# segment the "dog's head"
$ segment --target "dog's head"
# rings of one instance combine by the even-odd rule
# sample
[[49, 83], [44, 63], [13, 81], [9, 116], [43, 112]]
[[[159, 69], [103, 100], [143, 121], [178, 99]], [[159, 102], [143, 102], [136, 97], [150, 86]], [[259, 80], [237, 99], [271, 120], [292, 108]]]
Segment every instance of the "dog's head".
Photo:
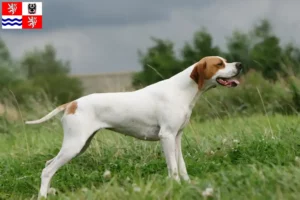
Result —
[[239, 81], [233, 78], [236, 77], [240, 73], [242, 69], [242, 65], [240, 62], [236, 62], [228, 63], [227, 62], [224, 58], [216, 56], [208, 56], [210, 57], [205, 57], [195, 64], [191, 74], [190, 75], [190, 76], [198, 85], [199, 90], [205, 87], [205, 88], [209, 88], [214, 87], [218, 85], [229, 87], [236, 87], [239, 83]]
[[28, 5], [28, 13], [31, 14], [35, 14], [36, 12], [36, 4], [34, 3], [31, 4], [30, 2]]

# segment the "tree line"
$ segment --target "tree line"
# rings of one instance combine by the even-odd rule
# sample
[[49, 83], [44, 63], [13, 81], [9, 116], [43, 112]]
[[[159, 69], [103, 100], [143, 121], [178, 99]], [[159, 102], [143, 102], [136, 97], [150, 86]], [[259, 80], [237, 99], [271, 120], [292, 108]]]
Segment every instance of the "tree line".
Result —
[[20, 60], [13, 59], [4, 41], [0, 39], [0, 93], [2, 101], [4, 98], [12, 99], [9, 97], [14, 96], [19, 103], [25, 103], [31, 97], [35, 97], [43, 95], [53, 102], [58, 103], [65, 103], [82, 95], [83, 90], [81, 82], [77, 79], [69, 76], [70, 72], [70, 62], [61, 60], [57, 58], [56, 51], [54, 47], [50, 45], [46, 45], [43, 49], [36, 49], [25, 52], [25, 53]]
[[[267, 20], [261, 20], [253, 26], [249, 32], [243, 32], [235, 29], [230, 36], [226, 37], [226, 49], [222, 49], [213, 42], [213, 37], [204, 27], [194, 34], [190, 42], [186, 42], [180, 50], [179, 54], [175, 52], [173, 42], [169, 40], [165, 40], [157, 38], [151, 38], [154, 44], [145, 51], [147, 52], [138, 51], [139, 60], [142, 67], [141, 71], [136, 73], [133, 78], [133, 85], [137, 88], [145, 86], [170, 77], [206, 56], [213, 55], [219, 55], [224, 57], [229, 61], [241, 61], [245, 67], [244, 74], [254, 70], [259, 73], [266, 80], [273, 82], [287, 77], [300, 75], [300, 49], [294, 43], [283, 44], [273, 31], [272, 26]], [[76, 78], [70, 77], [70, 62], [58, 59], [55, 48], [51, 45], [47, 45], [42, 49], [35, 49], [25, 52], [20, 60], [13, 59], [4, 41], [0, 37], [0, 91], [1, 99], [9, 97], [13, 95], [19, 103], [26, 103], [27, 98], [44, 95], [52, 101], [58, 104], [67, 102], [81, 96], [83, 92], [83, 88], [81, 82]], [[295, 101], [296, 103], [300, 98], [300, 93], [295, 92], [298, 96]], [[293, 90], [298, 91], [296, 85]]]
[[188, 42], [180, 49], [179, 55], [176, 55], [173, 42], [169, 40], [164, 40], [157, 38], [152, 38], [154, 45], [148, 48], [146, 52], [139, 51], [139, 60], [142, 66], [142, 71], [135, 74], [133, 84], [138, 87], [148, 85], [166, 78], [168, 78], [181, 71], [192, 64], [198, 61], [203, 57], [211, 55], [217, 55], [225, 57], [229, 61], [239, 61], [243, 63], [245, 67], [245, 74], [250, 70], [255, 70], [261, 73], [266, 80], [275, 81], [280, 77], [285, 77], [291, 75], [300, 74], [300, 69], [299, 65], [300, 59], [300, 49], [294, 43], [281, 44], [280, 38], [273, 32], [272, 26], [268, 20], [262, 20], [255, 24], [249, 32], [243, 32], [235, 29], [230, 37], [226, 37], [226, 49], [222, 50], [219, 46], [213, 44], [213, 38], [209, 32], [204, 28], [196, 32], [193, 36], [192, 41]]

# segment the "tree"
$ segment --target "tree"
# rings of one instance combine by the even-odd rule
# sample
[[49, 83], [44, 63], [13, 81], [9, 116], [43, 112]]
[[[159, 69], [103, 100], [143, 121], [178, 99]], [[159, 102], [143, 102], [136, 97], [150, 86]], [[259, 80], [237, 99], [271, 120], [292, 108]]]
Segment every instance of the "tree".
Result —
[[82, 85], [79, 79], [62, 74], [57, 74], [53, 75], [49, 74], [51, 75], [45, 75], [37, 76], [34, 78], [32, 80], [33, 85], [38, 86], [45, 92], [52, 101], [61, 104], [68, 102], [77, 98], [81, 96], [83, 91]]
[[11, 56], [9, 51], [4, 41], [0, 38], [0, 61], [1, 63], [6, 61], [7, 62], [11, 62]]
[[280, 44], [280, 39], [273, 33], [271, 24], [266, 20], [262, 20], [254, 26], [251, 31], [247, 33], [243, 33], [238, 31], [234, 31], [231, 37], [227, 37], [227, 45], [228, 53], [226, 53], [226, 57], [230, 60], [235, 60], [240, 61], [244, 64], [246, 71], [251, 68], [261, 72], [264, 78], [271, 80], [276, 80], [279, 75], [284, 77], [290, 73], [299, 73], [300, 71], [298, 65], [300, 58], [300, 50], [293, 45], [289, 44], [283, 47]]
[[281, 65], [281, 57], [282, 51], [280, 46], [279, 45], [279, 38], [278, 38], [274, 36], [270, 36], [266, 38], [261, 42], [257, 44], [255, 44], [251, 52], [251, 57], [253, 61], [253, 67], [258, 70], [261, 71], [264, 77], [272, 80], [276, 80], [277, 78], [277, 74], [279, 73], [283, 75], [284, 74], [284, 70], [282, 70]]
[[26, 53], [21, 62], [22, 69], [25, 73], [27, 78], [32, 84], [37, 86], [47, 93], [48, 97], [53, 101], [57, 101], [59, 103], [64, 103], [77, 98], [82, 95], [83, 89], [80, 81], [76, 78], [72, 78], [68, 75], [70, 71], [70, 66], [69, 62], [65, 62], [61, 60], [57, 59], [56, 54], [54, 47], [50, 45], [46, 45], [44, 50], [34, 50]]
[[273, 35], [272, 32], [272, 26], [268, 20], [264, 19], [260, 21], [255, 25], [254, 26], [252, 31], [248, 34], [252, 36], [252, 39], [261, 40], [265, 39]]
[[282, 68], [285, 69], [288, 74], [293, 74], [291, 75], [300, 74], [300, 65], [299, 67], [300, 59], [300, 49], [298, 48], [293, 44], [289, 43], [283, 49], [283, 64]]
[[188, 43], [185, 44], [181, 52], [181, 54], [183, 58], [183, 65], [181, 66], [185, 67], [189, 66], [194, 63], [199, 61], [202, 57], [215, 55], [219, 55], [224, 54], [220, 51], [219, 47], [213, 45], [213, 39], [211, 35], [204, 29], [202, 29], [194, 34], [192, 44]]
[[202, 29], [195, 33], [191, 42], [186, 42], [180, 52], [182, 57], [177, 58], [173, 49], [174, 46], [172, 42], [158, 39], [153, 39], [155, 45], [147, 50], [144, 54], [140, 53], [140, 60], [143, 67], [143, 70], [135, 75], [134, 80], [134, 86], [138, 83], [142, 85], [147, 85], [169, 77], [181, 71], [192, 64], [200, 60], [202, 57], [214, 55], [224, 56], [229, 61], [241, 61], [244, 65], [244, 71], [246, 72], [250, 69], [254, 69], [262, 73], [264, 78], [275, 81], [279, 75], [284, 77], [291, 73], [298, 74], [300, 73], [300, 69], [299, 65], [300, 61], [300, 49], [294, 45], [290, 44], [283, 46], [281, 45], [280, 38], [274, 34], [271, 24], [266, 20], [262, 20], [255, 24], [249, 32], [245, 33], [237, 30], [233, 32], [231, 36], [226, 38], [227, 42], [227, 52], [222, 52], [218, 46], [214, 45], [212, 36], [204, 29]]
[[266, 20], [262, 20], [259, 24], [255, 25], [253, 29], [250, 33], [255, 44], [251, 50], [250, 57], [252, 61], [252, 67], [257, 70], [261, 71], [264, 77], [271, 80], [276, 80], [278, 74], [284, 75], [284, 71], [281, 67], [282, 57], [282, 50], [280, 46], [280, 39], [272, 33], [272, 27], [270, 23]]
[[41, 51], [37, 49], [27, 52], [23, 58], [21, 64], [24, 71], [28, 79], [38, 76], [52, 74], [52, 75], [57, 74], [62, 74], [67, 75], [70, 71], [70, 66], [69, 62], [65, 62], [56, 58], [56, 52], [54, 47], [50, 45], [46, 45], [44, 49], [44, 50]]
[[143, 86], [151, 84], [170, 77], [180, 72], [192, 64], [198, 61], [205, 56], [218, 55], [223, 54], [217, 46], [213, 46], [213, 41], [211, 36], [204, 28], [200, 31], [195, 33], [192, 44], [186, 43], [184, 47], [181, 52], [182, 59], [176, 57], [174, 49], [174, 45], [171, 41], [152, 38], [152, 41], [156, 44], [148, 49], [146, 53], [139, 52], [140, 62], [143, 68], [141, 72], [134, 74], [133, 86]]
[[227, 47], [228, 53], [225, 54], [226, 59], [230, 62], [231, 61], [238, 61], [243, 63], [244, 67], [244, 71], [248, 71], [248, 67], [250, 66], [251, 61], [250, 56], [251, 46], [252, 44], [250, 39], [248, 35], [239, 31], [234, 31], [232, 35], [233, 36], [228, 37], [227, 40]]
[[151, 38], [155, 44], [148, 49], [146, 53], [139, 52], [140, 63], [142, 64], [143, 70], [134, 76], [133, 85], [136, 86], [143, 86], [151, 84], [162, 80], [168, 78], [172, 76], [180, 71], [180, 63], [176, 56], [174, 51], [174, 47], [173, 43], [167, 40], [163, 40], [155, 38]]
[[19, 75], [17, 72], [18, 70], [16, 66], [16, 63], [13, 62], [9, 51], [4, 41], [0, 38], [0, 91], [1, 91], [9, 86], [12, 82], [16, 81], [19, 77]]

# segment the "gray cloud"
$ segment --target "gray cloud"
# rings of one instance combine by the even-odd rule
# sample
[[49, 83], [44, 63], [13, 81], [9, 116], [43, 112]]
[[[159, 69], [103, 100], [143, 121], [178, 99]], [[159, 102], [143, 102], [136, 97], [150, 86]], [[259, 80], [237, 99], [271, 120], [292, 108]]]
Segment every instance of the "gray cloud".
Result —
[[67, 28], [81, 26], [90, 26], [94, 25], [101, 26], [115, 26], [135, 24], [143, 24], [155, 21], [165, 20], [169, 18], [170, 14], [174, 8], [185, 7], [193, 8], [207, 5], [209, 1], [201, 0], [190, 0], [186, 1], [176, 0], [171, 1], [169, 0], [154, 0], [150, 1], [130, 0], [123, 1], [117, 0], [106, 1], [92, 0], [87, 1], [77, 0], [52, 0], [50, 1], [43, 1], [44, 13], [44, 23], [46, 29]]
[[[225, 37], [230, 35], [235, 28], [245, 31], [249, 30], [258, 19], [269, 18], [274, 26], [275, 32], [283, 42], [292, 41], [296, 44], [300, 45], [298, 36], [300, 32], [299, 13], [300, 2], [295, 0], [251, 0], [245, 1], [233, 0], [223, 1], [219, 0], [211, 1], [182, 1], [178, 0], [150, 1], [144, 2], [137, 0], [128, 0], [126, 4], [114, 1], [109, 2], [92, 0], [87, 1], [71, 0], [60, 1], [56, 0], [44, 1], [44, 24], [47, 28], [42, 31], [1, 31], [0, 36], [4, 38], [12, 53], [16, 58], [20, 58], [26, 50], [36, 47], [41, 48], [48, 43], [54, 44], [60, 58], [71, 61], [72, 67], [72, 73], [95, 73], [125, 71], [135, 71], [140, 69], [137, 54], [138, 49], [144, 50], [152, 44], [149, 38], [153, 36], [174, 41], [177, 49], [181, 48], [185, 41], [190, 41], [194, 32], [205, 26], [214, 38], [214, 43], [225, 47]], [[89, 23], [85, 23], [88, 19], [92, 19]]]

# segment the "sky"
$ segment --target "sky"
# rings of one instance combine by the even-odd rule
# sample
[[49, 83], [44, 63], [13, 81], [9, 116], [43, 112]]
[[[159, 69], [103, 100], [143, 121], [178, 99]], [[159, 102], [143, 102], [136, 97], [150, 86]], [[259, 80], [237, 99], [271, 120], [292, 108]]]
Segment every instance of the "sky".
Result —
[[56, 48], [59, 59], [71, 61], [71, 74], [91, 74], [136, 71], [142, 70], [139, 63], [137, 51], [141, 50], [145, 52], [153, 43], [149, 37], [156, 37], [162, 39], [168, 39], [174, 42], [177, 51], [187, 42], [191, 41], [194, 33], [204, 27], [208, 30], [213, 37], [215, 45], [225, 48], [226, 37], [230, 36], [233, 30], [247, 31], [262, 19], [268, 19], [272, 24], [275, 32], [281, 39], [283, 43], [292, 42], [300, 46], [300, 0], [294, 0], [168, 0], [62, 0], [43, 0], [43, 30], [36, 31], [14, 30], [0, 30], [0, 37], [4, 39], [13, 57], [18, 59], [27, 51], [37, 48], [41, 49], [47, 44], [51, 44]]

